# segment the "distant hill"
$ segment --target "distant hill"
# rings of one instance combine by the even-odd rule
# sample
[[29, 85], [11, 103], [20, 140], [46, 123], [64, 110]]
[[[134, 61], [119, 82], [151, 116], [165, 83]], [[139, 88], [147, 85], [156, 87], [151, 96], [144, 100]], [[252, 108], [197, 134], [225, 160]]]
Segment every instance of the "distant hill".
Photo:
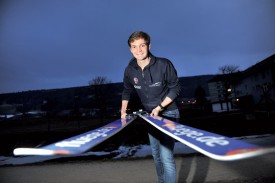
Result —
[[[0, 106], [9, 104], [13, 105], [16, 104], [20, 109], [20, 105], [22, 111], [36, 110], [45, 110], [60, 111], [68, 109], [81, 108], [100, 108], [104, 107], [115, 108], [119, 109], [121, 102], [121, 94], [123, 87], [123, 83], [111, 83], [102, 86], [94, 87], [91, 86], [75, 87], [59, 89], [39, 90], [27, 91], [14, 93], [10, 93], [0, 94]], [[205, 91], [207, 97], [209, 94], [207, 82], [216, 75], [201, 75], [201, 76], [179, 77], [182, 89], [179, 98], [193, 98], [196, 88], [200, 85]]]

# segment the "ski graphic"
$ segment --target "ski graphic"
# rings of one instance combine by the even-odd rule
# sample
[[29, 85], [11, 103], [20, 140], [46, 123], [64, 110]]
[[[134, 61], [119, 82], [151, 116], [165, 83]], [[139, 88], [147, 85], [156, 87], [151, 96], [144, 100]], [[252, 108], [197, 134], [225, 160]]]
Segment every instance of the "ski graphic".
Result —
[[139, 116], [158, 129], [163, 132], [184, 144], [211, 158], [218, 160], [225, 161], [238, 160], [252, 157], [262, 155], [268, 153], [275, 152], [275, 147], [263, 147], [232, 138], [217, 134], [195, 128], [185, 125], [180, 124], [162, 117], [156, 116], [158, 117], [153, 117], [139, 113], [138, 116]]
[[80, 154], [88, 150], [106, 140], [120, 131], [129, 124], [136, 119], [136, 115], [128, 115], [126, 119], [124, 120], [120, 119], [101, 127], [84, 133], [64, 140], [48, 145], [42, 147], [36, 148], [18, 148], [14, 149], [13, 153], [15, 156], [24, 155], [67, 155]]

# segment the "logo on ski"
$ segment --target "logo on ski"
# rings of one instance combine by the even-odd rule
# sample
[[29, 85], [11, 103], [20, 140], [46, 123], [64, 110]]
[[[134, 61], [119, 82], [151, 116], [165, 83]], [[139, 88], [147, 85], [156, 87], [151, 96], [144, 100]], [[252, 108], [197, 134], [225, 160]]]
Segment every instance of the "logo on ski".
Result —
[[70, 141], [62, 141], [58, 143], [55, 144], [55, 146], [60, 147], [79, 147], [89, 142], [98, 138], [106, 137], [109, 134], [106, 134], [114, 128], [102, 128], [104, 129], [97, 130], [97, 131], [90, 134], [85, 135]]
[[204, 133], [194, 130], [191, 129], [185, 126], [180, 124], [176, 124], [176, 123], [167, 119], [158, 116], [156, 117], [151, 117], [153, 118], [161, 121], [165, 124], [161, 125], [162, 126], [166, 128], [172, 133], [177, 136], [185, 136], [193, 139], [206, 145], [210, 147], [214, 147], [217, 145], [225, 146], [230, 144], [231, 143], [224, 138], [225, 137], [209, 136], [205, 136]]

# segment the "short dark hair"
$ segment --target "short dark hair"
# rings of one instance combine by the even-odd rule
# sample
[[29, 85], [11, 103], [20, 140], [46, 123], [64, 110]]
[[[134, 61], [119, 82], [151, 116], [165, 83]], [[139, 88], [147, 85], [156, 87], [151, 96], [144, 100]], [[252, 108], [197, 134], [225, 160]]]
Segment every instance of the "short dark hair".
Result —
[[131, 47], [131, 43], [138, 39], [139, 39], [143, 38], [148, 46], [149, 44], [150, 46], [150, 38], [149, 34], [145, 33], [147, 32], [139, 31], [135, 31], [137, 32], [132, 33], [129, 38], [128, 40], [128, 44], [130, 48]]

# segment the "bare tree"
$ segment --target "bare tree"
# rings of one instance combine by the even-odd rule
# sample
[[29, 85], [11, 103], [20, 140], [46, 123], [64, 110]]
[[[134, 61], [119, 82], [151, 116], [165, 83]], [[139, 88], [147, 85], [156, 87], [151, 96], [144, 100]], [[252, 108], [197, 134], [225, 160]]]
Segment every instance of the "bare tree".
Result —
[[89, 85], [90, 85], [92, 89], [94, 94], [95, 94], [95, 107], [100, 109], [99, 110], [100, 120], [103, 121], [104, 114], [106, 113], [107, 102], [106, 99], [110, 90], [109, 88], [108, 90], [108, 85], [106, 85], [112, 82], [106, 79], [108, 78], [102, 76], [98, 76], [93, 79], [89, 81]]
[[93, 79], [89, 81], [89, 84], [90, 86], [95, 85], [99, 85], [111, 83], [111, 81], [109, 80], [107, 80], [107, 78], [103, 76], [98, 76]]
[[231, 74], [239, 71], [239, 66], [233, 65], [227, 65], [219, 67], [219, 71], [223, 74]]
[[[229, 100], [229, 96], [230, 96], [232, 92], [235, 92], [235, 89], [236, 75], [240, 70], [239, 71], [239, 66], [233, 65], [224, 65], [226, 66], [219, 67], [219, 71], [223, 74], [223, 87], [224, 91], [223, 93], [227, 108], [227, 111], [229, 111], [229, 103], [228, 105]], [[234, 76], [235, 74], [235, 78]]]

